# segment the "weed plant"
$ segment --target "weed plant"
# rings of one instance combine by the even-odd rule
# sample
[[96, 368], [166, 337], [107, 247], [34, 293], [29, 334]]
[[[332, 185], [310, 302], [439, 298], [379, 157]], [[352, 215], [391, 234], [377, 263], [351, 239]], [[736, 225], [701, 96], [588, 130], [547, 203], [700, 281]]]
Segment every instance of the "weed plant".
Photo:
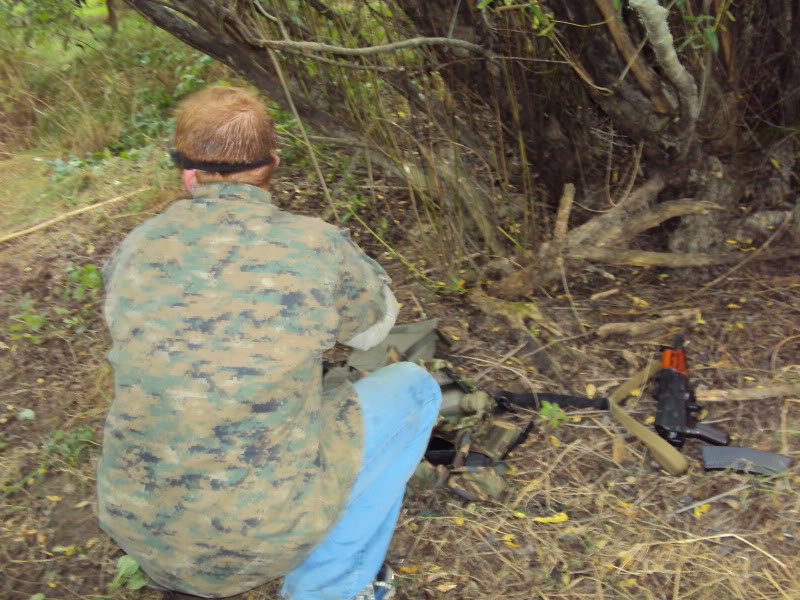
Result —
[[[78, 159], [107, 152], [116, 155], [163, 141], [169, 130], [171, 115], [177, 100], [207, 83], [219, 80], [228, 73], [208, 57], [195, 51], [133, 14], [126, 14], [115, 37], [103, 24], [75, 29], [71, 38], [38, 36], [25, 44], [25, 32], [6, 24], [0, 26], [0, 101], [4, 115], [2, 140], [13, 149], [36, 146], [42, 149], [66, 150]], [[11, 127], [21, 124], [25, 133], [12, 136]]]

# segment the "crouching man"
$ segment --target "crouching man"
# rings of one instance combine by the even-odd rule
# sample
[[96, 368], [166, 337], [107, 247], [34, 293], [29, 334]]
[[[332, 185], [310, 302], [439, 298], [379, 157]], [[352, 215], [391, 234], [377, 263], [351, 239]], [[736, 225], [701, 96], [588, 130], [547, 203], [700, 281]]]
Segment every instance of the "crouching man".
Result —
[[283, 575], [282, 596], [289, 600], [387, 599], [393, 592], [391, 569], [382, 564], [398, 517], [406, 483], [423, 454], [440, 405], [440, 389], [428, 373], [411, 363], [397, 363], [324, 395], [321, 389], [321, 353], [338, 341], [365, 350], [383, 341], [399, 311], [385, 271], [350, 241], [347, 233], [317, 219], [292, 215], [273, 206], [267, 187], [279, 163], [273, 122], [261, 103], [244, 89], [212, 86], [190, 97], [177, 110], [174, 160], [193, 199], [178, 201], [134, 230], [117, 248], [105, 268], [106, 291], [105, 316], [114, 343], [108, 357], [115, 374], [114, 399], [106, 423], [97, 479], [100, 525], [146, 571], [154, 587], [206, 597], [229, 597]]

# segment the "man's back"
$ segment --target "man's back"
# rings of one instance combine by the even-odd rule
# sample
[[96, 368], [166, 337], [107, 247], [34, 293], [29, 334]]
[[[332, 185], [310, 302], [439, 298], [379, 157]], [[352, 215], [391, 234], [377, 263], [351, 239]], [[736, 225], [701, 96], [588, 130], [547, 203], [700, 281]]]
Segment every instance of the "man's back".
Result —
[[[107, 272], [106, 316], [114, 343], [109, 359], [115, 371], [115, 400], [108, 417], [98, 479], [101, 524], [161, 585], [191, 593], [229, 595], [291, 570], [323, 536], [338, 516], [361, 458], [361, 415], [351, 387], [323, 399], [320, 390], [320, 352], [381, 318], [380, 288], [387, 280], [379, 266], [363, 256], [353, 262], [351, 246], [335, 228], [319, 220], [291, 215], [273, 207], [265, 191], [246, 185], [216, 183], [197, 187], [194, 200], [180, 201], [133, 232], [115, 253]], [[363, 300], [376, 295], [377, 303]]]

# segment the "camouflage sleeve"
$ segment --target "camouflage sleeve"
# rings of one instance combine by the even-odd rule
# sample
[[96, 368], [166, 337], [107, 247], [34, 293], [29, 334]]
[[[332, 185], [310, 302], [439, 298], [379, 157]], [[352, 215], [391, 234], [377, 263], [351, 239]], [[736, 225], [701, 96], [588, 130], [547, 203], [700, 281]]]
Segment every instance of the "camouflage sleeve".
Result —
[[[389, 320], [394, 321], [396, 314], [394, 297], [388, 287], [391, 280], [382, 267], [375, 261], [369, 257], [354, 243], [350, 240], [348, 231], [340, 230], [341, 236], [337, 236], [338, 274], [338, 282], [335, 299], [337, 311], [339, 315], [339, 328], [337, 332], [337, 341], [360, 348], [358, 335]], [[381, 338], [371, 345], [381, 341]]]

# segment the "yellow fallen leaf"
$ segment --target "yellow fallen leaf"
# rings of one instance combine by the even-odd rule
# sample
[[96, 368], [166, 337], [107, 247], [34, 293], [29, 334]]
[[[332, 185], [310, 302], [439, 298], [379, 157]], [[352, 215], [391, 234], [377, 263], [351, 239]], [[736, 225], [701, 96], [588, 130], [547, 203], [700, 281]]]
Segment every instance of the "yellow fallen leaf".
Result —
[[452, 590], [457, 587], [457, 584], [453, 583], [443, 583], [435, 587], [435, 588], [438, 592], [445, 593]]
[[650, 303], [643, 299], [632, 295], [629, 295], [630, 299], [636, 304], [640, 306], [650, 306]]
[[741, 306], [737, 304], [733, 303], [729, 303], [727, 306], [727, 308], [733, 309], [737, 309], [741, 308]]
[[582, 417], [578, 416], [574, 416], [570, 418], [570, 421], [573, 423], [579, 423], [582, 421]]
[[453, 522], [454, 520], [455, 524], [460, 526], [464, 525], [465, 521], [466, 520], [462, 517], [453, 517]]
[[738, 243], [738, 241], [734, 239], [729, 239], [725, 241], [728, 244], [734, 245]]
[[745, 379], [747, 381], [755, 381], [755, 378], [751, 376], [744, 376], [743, 379]]
[[58, 502], [62, 500], [62, 497], [55, 495], [51, 495], [53, 496], [46, 496], [47, 499], [53, 502]]
[[519, 548], [520, 546], [517, 544], [511, 541], [507, 541], [507, 540], [503, 542], [504, 544], [504, 545], [515, 548]]
[[781, 170], [781, 164], [776, 158], [772, 157], [769, 160], [770, 164], [777, 170]]
[[39, 467], [37, 470], [38, 473], [43, 474], [44, 474], [49, 472], [47, 468], [43, 467]]
[[516, 538], [514, 534], [506, 533], [508, 534], [503, 534], [500, 539], [503, 541], [512, 541]]
[[556, 436], [551, 434], [549, 437], [552, 446], [555, 447], [559, 447], [561, 446], [561, 442]]
[[399, 567], [399, 570], [405, 573], [409, 574], [413, 574], [418, 572], [419, 570], [419, 566], [405, 566], [403, 567]]
[[516, 518], [526, 518], [528, 515], [525, 513], [521, 511], [512, 511], [512, 516], [514, 516]]
[[622, 582], [622, 586], [628, 587], [633, 586], [637, 584], [637, 580], [635, 578], [631, 577]]
[[707, 503], [695, 507], [693, 510], [693, 514], [695, 518], [700, 518], [710, 510], [711, 505]]
[[585, 390], [586, 396], [589, 398], [594, 398], [595, 395], [597, 391], [597, 389], [595, 385], [591, 383], [590, 383], [586, 385]]
[[632, 390], [631, 389], [630, 395], [633, 396], [638, 397], [640, 394], [641, 396], [642, 391], [640, 388], [636, 388]]
[[698, 416], [698, 419], [701, 421], [705, 419], [708, 416], [709, 412], [706, 408], [702, 409]]
[[565, 522], [569, 520], [568, 514], [565, 512], [560, 512], [553, 515], [544, 517], [534, 517], [533, 520], [537, 522], [544, 523], [561, 523]]
[[655, 418], [654, 416], [650, 416], [646, 418], [644, 422], [647, 424], [652, 424], [655, 422]]
[[738, 321], [736, 323], [737, 328], [742, 329], [746, 328], [745, 327], [745, 326], [742, 322]]
[[634, 553], [629, 550], [619, 550], [616, 554], [620, 561], [619, 566], [623, 569], [633, 562], [634, 558]]

